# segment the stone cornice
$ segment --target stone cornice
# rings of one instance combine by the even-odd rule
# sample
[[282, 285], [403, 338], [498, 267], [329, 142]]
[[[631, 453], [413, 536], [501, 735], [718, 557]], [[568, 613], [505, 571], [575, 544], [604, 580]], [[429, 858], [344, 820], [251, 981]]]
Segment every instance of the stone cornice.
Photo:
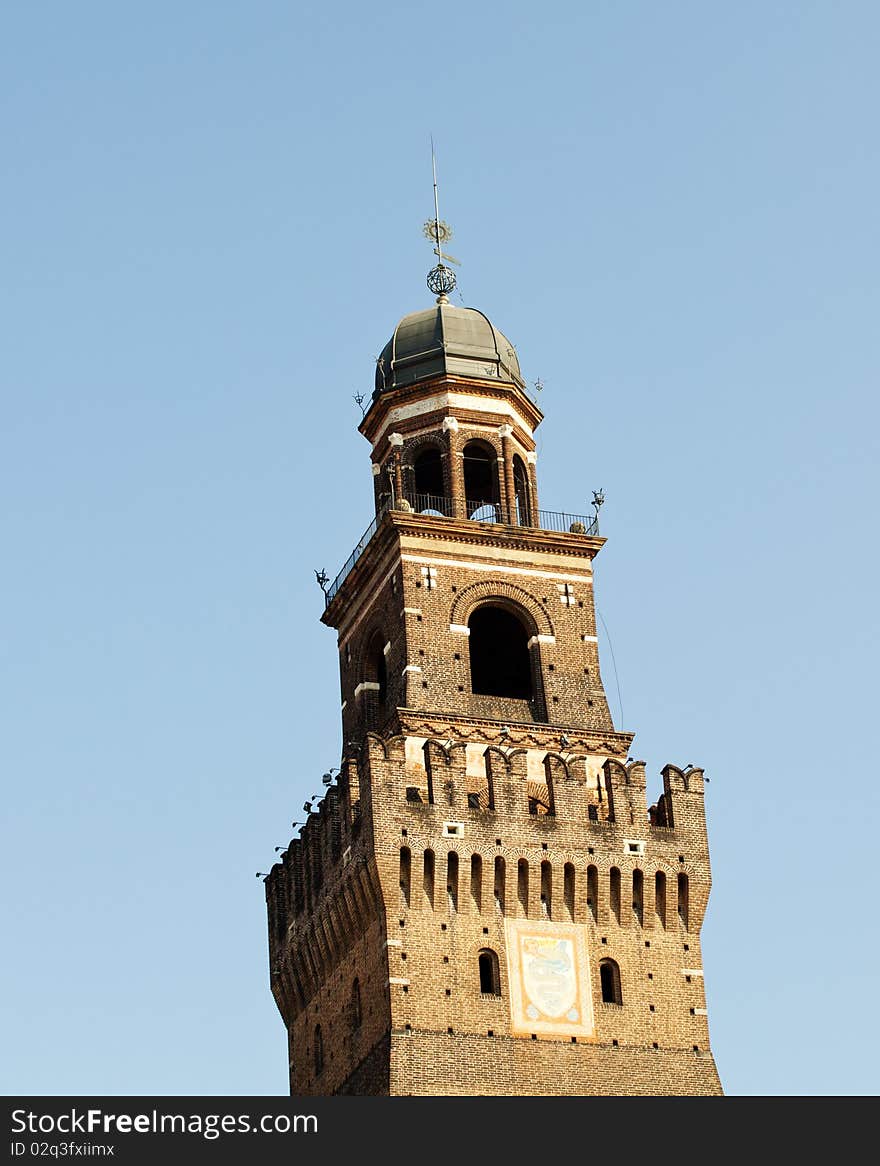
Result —
[[543, 414], [536, 404], [517, 386], [511, 382], [490, 383], [482, 380], [443, 374], [412, 385], [381, 393], [371, 404], [357, 429], [374, 445], [381, 435], [383, 423], [388, 412], [395, 407], [408, 405], [443, 391], [462, 393], [491, 400], [504, 400], [512, 402], [533, 431], [543, 419]]
[[[446, 542], [506, 550], [523, 550], [541, 553], [593, 559], [607, 540], [598, 536], [547, 531], [532, 527], [510, 526], [464, 519], [448, 518], [390, 509], [382, 517], [374, 534], [320, 618], [328, 626], [339, 628], [343, 622], [345, 609], [355, 591], [364, 588], [378, 565], [386, 560], [386, 553], [396, 539], [407, 535], [437, 543]], [[486, 570], [491, 572], [491, 564], [486, 564]]]

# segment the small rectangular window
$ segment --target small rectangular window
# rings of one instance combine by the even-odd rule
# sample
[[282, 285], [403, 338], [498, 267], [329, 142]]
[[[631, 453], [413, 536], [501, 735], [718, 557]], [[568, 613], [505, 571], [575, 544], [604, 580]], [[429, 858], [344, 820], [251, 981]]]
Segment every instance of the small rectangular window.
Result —
[[443, 827], [443, 837], [454, 837], [459, 838], [464, 836], [464, 824], [460, 822], [444, 822]]

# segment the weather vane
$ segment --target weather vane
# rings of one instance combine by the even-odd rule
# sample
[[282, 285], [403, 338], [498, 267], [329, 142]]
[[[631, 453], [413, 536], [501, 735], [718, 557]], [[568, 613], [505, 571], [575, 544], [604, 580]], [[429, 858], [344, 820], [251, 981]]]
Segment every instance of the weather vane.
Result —
[[438, 297], [438, 303], [448, 302], [448, 293], [455, 289], [457, 281], [455, 274], [446, 264], [445, 260], [458, 266], [459, 261], [450, 255], [443, 252], [443, 244], [449, 241], [453, 234], [452, 228], [439, 217], [438, 189], [433, 138], [431, 138], [432, 165], [435, 209], [434, 219], [426, 221], [423, 227], [424, 236], [435, 243], [433, 250], [438, 259], [438, 263], [427, 275], [427, 285], [430, 291]]

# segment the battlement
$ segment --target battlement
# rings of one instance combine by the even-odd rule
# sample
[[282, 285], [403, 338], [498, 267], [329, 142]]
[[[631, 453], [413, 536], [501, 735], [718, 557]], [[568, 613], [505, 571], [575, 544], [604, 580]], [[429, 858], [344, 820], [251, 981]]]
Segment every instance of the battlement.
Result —
[[[527, 855], [529, 847], [548, 849], [568, 865], [582, 853], [622, 853], [638, 860], [648, 846], [657, 854], [676, 851], [689, 870], [701, 870], [707, 858], [703, 770], [667, 765], [662, 770], [662, 794], [649, 807], [646, 795], [646, 765], [642, 760], [622, 761], [588, 754], [395, 736], [386, 739], [369, 733], [357, 754], [344, 758], [338, 779], [317, 804], [266, 879], [272, 966], [286, 959], [308, 965], [318, 951], [336, 950], [328, 970], [381, 912], [388, 877], [370, 857], [376, 854], [376, 831], [389, 839], [415, 837], [427, 848], [444, 854], [462, 844], [490, 867], [497, 855], [498, 835]], [[302, 1007], [309, 1000], [309, 987], [301, 985]]]

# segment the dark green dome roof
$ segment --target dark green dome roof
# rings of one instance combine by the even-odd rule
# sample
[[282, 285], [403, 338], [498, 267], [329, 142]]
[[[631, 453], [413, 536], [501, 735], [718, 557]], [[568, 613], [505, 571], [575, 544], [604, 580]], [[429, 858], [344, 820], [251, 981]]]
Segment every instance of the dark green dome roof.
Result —
[[402, 317], [377, 361], [375, 396], [395, 388], [405, 387], [444, 373], [496, 382], [512, 383], [525, 388], [516, 352], [510, 341], [478, 310], [440, 302], [431, 307]]

